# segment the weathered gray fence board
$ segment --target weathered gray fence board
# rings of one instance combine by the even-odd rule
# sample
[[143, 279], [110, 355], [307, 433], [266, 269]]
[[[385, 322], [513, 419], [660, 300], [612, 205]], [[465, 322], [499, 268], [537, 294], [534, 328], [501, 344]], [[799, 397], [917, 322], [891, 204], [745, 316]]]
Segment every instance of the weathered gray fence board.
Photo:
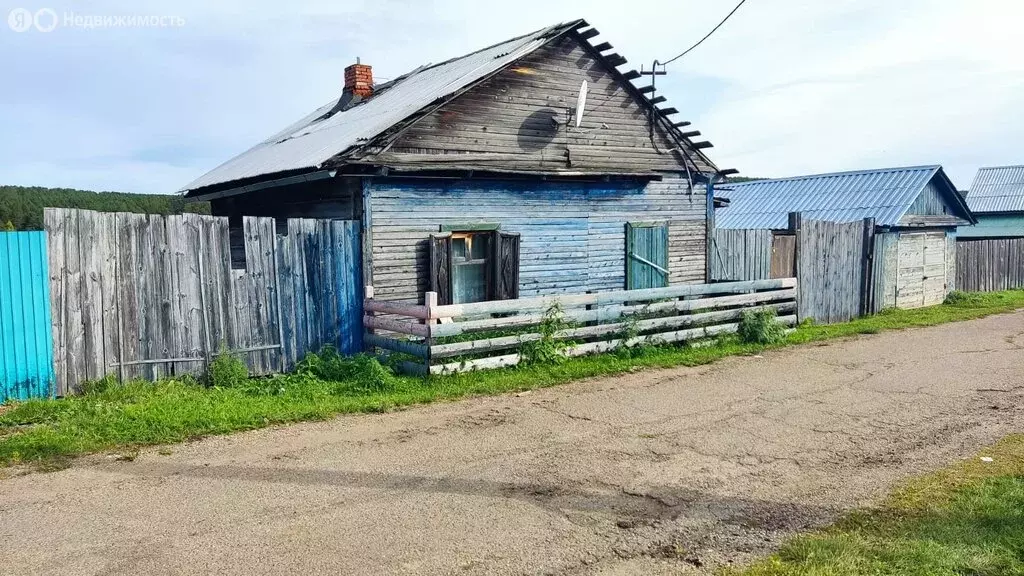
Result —
[[734, 281], [768, 279], [771, 275], [772, 247], [773, 234], [771, 230], [763, 229], [719, 229], [714, 231], [711, 269], [712, 281]]
[[956, 242], [956, 288], [965, 291], [997, 291], [1024, 288], [1024, 238], [1001, 238], [997, 239], [961, 239]]
[[78, 210], [46, 209], [44, 219], [49, 238], [49, 261], [57, 394], [73, 393], [83, 382], [110, 374], [127, 379], [201, 373], [208, 359], [222, 350], [239, 351], [253, 374], [268, 374], [292, 367], [308, 353], [330, 343], [345, 352], [356, 352], [361, 346], [362, 289], [359, 223], [346, 221], [289, 220], [288, 236], [277, 236], [273, 218], [243, 218], [247, 270], [232, 270], [228, 219], [190, 214], [177, 216], [106, 214]]
[[76, 210], [64, 210], [65, 228], [65, 288], [65, 309], [63, 315], [67, 324], [66, 334], [67, 340], [64, 348], [67, 355], [67, 383], [78, 383], [86, 378], [84, 363], [84, 339], [82, 319], [82, 274], [80, 225]]
[[[48, 242], [48, 268], [50, 276], [51, 302], [63, 303], [64, 299], [66, 273], [65, 266], [65, 221], [62, 209], [44, 212], [44, 226], [49, 231]], [[66, 328], [67, 324], [63, 318], [66, 311], [62, 305], [57, 306], [51, 305], [52, 336], [54, 345], [55, 393], [59, 393], [66, 388], [67, 372]]]

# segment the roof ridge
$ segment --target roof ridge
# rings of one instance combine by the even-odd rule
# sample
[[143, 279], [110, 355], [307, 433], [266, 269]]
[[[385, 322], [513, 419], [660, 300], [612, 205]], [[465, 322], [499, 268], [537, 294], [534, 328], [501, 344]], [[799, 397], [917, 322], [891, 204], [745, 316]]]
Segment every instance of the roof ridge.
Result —
[[936, 170], [941, 169], [941, 165], [917, 165], [913, 166], [854, 170], [823, 173], [777, 178], [768, 178], [760, 180], [754, 180], [743, 182], [727, 182], [722, 185], [734, 186], [744, 186], [784, 181], [805, 180], [835, 176], [858, 175], [918, 170]]
[[978, 167], [978, 172], [985, 170], [1011, 169], [1020, 168], [1024, 168], [1024, 164], [1018, 164], [1014, 165], [992, 166]]
[[506, 39], [464, 54], [433, 64], [429, 63], [418, 67], [395, 78], [394, 82], [413, 73], [417, 73], [454, 62], [480, 53], [494, 48], [500, 45], [510, 43], [530, 37], [539, 36], [543, 34], [549, 34], [558, 29], [567, 28], [570, 24], [581, 25], [586, 24], [586, 20], [581, 18], [543, 27], [525, 34]]

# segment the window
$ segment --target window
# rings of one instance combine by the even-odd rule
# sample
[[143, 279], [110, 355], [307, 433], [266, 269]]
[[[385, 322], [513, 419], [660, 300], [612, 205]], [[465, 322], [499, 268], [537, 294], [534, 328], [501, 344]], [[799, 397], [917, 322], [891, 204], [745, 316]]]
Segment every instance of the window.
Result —
[[430, 290], [438, 293], [438, 300], [440, 304], [467, 303], [518, 298], [519, 270], [519, 235], [502, 232], [492, 225], [482, 231], [479, 224], [475, 230], [469, 226], [430, 236]]
[[488, 267], [490, 251], [488, 249], [493, 232], [458, 232], [452, 234], [451, 240], [452, 250], [452, 303], [459, 303], [479, 302], [488, 300]]

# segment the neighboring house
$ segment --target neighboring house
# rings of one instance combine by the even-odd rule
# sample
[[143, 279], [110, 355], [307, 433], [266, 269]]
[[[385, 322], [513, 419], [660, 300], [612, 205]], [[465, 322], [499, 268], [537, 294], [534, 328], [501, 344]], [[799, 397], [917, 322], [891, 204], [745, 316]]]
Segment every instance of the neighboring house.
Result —
[[237, 230], [243, 215], [290, 217], [353, 219], [363, 222], [363, 282], [374, 285], [375, 298], [422, 302], [424, 290], [438, 291], [442, 303], [705, 282], [707, 238], [712, 199], [702, 182], [724, 175], [700, 150], [711, 144], [690, 140], [700, 132], [681, 132], [688, 123], [669, 120], [675, 109], [656, 107], [665, 100], [650, 88], [632, 85], [642, 74], [617, 70], [626, 60], [609, 52], [609, 43], [591, 44], [598, 32], [580, 20], [557, 25], [439, 64], [421, 67], [384, 84], [373, 84], [371, 66], [359, 63], [346, 69], [343, 96], [186, 186], [187, 197], [211, 201], [213, 214], [226, 216]]
[[1024, 237], [1024, 166], [985, 167], [979, 170], [971, 187], [966, 196], [967, 203], [979, 222], [975, 227], [960, 230], [959, 234], [960, 238], [1001, 238]]
[[803, 219], [836, 222], [853, 222], [871, 218], [875, 225], [873, 274], [875, 286], [875, 309], [894, 307], [906, 308], [940, 303], [955, 284], [956, 256], [955, 241], [958, 227], [967, 227], [976, 221], [963, 198], [939, 165], [836, 173], [757, 181], [719, 186], [716, 192], [728, 198], [729, 206], [715, 210], [715, 226], [720, 229], [767, 229], [782, 232], [789, 231], [788, 214], [799, 211]]

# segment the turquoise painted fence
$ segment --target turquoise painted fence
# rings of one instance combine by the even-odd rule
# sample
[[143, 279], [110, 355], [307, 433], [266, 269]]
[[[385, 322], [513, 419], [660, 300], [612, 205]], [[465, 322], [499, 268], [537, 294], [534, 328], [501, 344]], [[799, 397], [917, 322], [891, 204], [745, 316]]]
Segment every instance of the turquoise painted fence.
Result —
[[42, 232], [2, 232], [0, 236], [0, 402], [50, 396], [53, 391], [54, 379], [47, 244], [46, 234]]

